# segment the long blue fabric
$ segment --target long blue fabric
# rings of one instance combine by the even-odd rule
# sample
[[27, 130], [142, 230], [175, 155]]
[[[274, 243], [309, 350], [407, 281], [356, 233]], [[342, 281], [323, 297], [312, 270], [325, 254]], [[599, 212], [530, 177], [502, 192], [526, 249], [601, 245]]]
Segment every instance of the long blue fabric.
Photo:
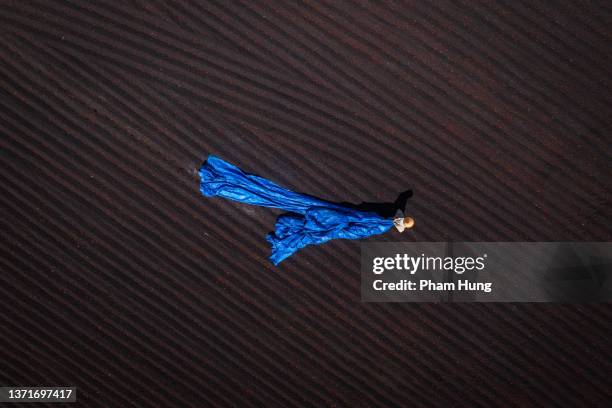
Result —
[[200, 179], [200, 190], [204, 196], [217, 196], [248, 204], [280, 209], [289, 212], [278, 217], [274, 232], [267, 235], [267, 239], [273, 248], [269, 260], [276, 265], [303, 247], [313, 244], [320, 244], [333, 239], [358, 239], [386, 232], [393, 226], [393, 221], [370, 212], [361, 211], [324, 201], [308, 195], [294, 192], [282, 187], [271, 181], [255, 175], [245, 173], [237, 167], [215, 156], [210, 155], [199, 171]]

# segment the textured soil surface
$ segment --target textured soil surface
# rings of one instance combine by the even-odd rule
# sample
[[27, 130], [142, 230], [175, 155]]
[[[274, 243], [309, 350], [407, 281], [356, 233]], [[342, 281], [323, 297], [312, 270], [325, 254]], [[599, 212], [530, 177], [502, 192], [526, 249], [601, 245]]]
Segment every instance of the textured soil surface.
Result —
[[304, 249], [277, 267], [270, 265], [265, 237], [279, 212], [200, 196], [196, 170], [210, 153], [293, 189], [335, 201], [393, 203], [401, 192], [412, 191], [406, 210], [417, 220], [412, 232], [374, 237], [370, 241], [612, 241], [612, 11], [609, 2], [449, 1], [366, 2], [190, 1], [44, 1], [2, 1], [0, 8], [0, 194], [2, 237], [0, 249], [0, 385], [76, 385], [81, 407], [316, 406], [407, 406], [526, 407], [605, 406], [611, 397], [611, 305], [498, 304], [364, 304], [360, 298], [360, 242], [338, 241]]

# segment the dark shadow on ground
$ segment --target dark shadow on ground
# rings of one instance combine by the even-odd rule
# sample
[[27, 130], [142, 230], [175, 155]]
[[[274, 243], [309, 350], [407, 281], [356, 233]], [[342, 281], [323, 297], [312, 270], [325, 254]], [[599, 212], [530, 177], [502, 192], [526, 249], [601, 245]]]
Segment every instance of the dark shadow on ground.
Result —
[[383, 217], [388, 218], [393, 217], [399, 208], [404, 213], [406, 205], [408, 199], [412, 197], [414, 191], [408, 190], [400, 194], [394, 202], [390, 203], [381, 203], [363, 202], [359, 204], [355, 204], [343, 202], [341, 205], [362, 211], [373, 212]]

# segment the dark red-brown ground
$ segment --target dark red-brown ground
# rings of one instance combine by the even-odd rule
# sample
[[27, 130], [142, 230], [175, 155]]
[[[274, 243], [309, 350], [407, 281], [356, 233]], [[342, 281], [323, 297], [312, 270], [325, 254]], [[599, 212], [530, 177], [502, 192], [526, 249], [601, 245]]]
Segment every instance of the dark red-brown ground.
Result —
[[277, 212], [200, 196], [196, 170], [211, 152], [291, 188], [335, 201], [392, 202], [401, 191], [413, 190], [407, 210], [418, 222], [409, 234], [390, 233], [371, 240], [408, 241], [611, 241], [612, 9], [610, 2], [452, 1], [369, 2], [185, 1], [44, 1], [3, 1], [0, 5], [0, 198], [2, 213], [0, 296], [0, 385], [76, 385], [81, 407], [281, 406], [538, 406], [605, 406], [611, 397], [611, 305], [468, 304], [365, 304], [360, 301], [359, 242], [340, 241], [304, 249], [277, 268], [270, 265], [265, 234], [272, 228]]

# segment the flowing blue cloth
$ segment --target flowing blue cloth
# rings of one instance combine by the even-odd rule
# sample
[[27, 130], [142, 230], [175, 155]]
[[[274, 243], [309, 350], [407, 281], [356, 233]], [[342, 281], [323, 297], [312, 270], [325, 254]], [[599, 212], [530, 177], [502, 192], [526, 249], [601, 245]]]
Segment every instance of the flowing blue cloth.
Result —
[[311, 244], [320, 244], [333, 239], [358, 239], [386, 232], [393, 226], [393, 221], [382, 217], [374, 213], [361, 211], [324, 201], [313, 197], [288, 190], [262, 177], [245, 173], [237, 167], [211, 154], [200, 170], [200, 190], [204, 196], [217, 196], [248, 204], [281, 209], [289, 212], [278, 217], [275, 228], [275, 232], [268, 234], [267, 239], [272, 247], [271, 262], [276, 265], [301, 248]]

